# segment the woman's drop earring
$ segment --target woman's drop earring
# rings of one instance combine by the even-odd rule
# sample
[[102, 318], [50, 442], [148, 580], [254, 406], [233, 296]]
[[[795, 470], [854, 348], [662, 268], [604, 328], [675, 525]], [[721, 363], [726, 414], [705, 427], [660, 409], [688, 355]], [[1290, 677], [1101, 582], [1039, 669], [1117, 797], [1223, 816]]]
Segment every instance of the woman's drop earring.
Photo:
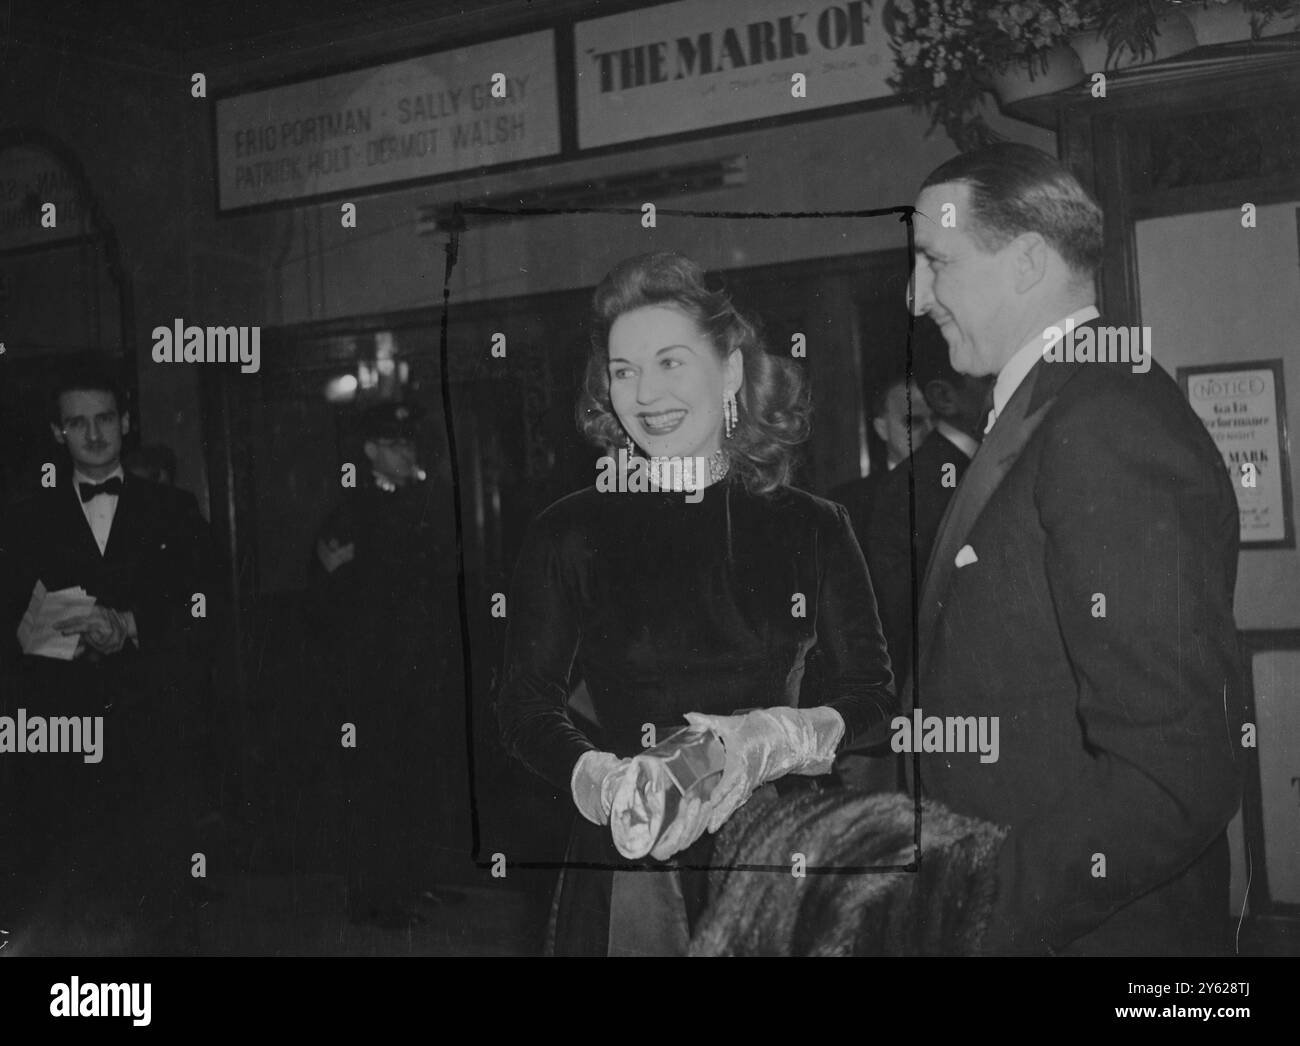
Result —
[[631, 437], [625, 433], [625, 447], [629, 458], [635, 454], [635, 446]]
[[734, 392], [727, 392], [723, 398], [724, 432], [725, 438], [730, 439], [738, 421], [738, 408]]

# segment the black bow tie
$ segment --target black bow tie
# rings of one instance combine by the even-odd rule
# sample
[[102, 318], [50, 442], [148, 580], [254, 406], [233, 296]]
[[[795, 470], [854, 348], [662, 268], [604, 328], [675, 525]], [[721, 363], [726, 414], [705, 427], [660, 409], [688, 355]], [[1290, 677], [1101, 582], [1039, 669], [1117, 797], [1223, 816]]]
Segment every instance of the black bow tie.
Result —
[[85, 503], [102, 494], [113, 496], [119, 496], [123, 487], [123, 480], [119, 477], [111, 477], [103, 482], [96, 484], [82, 482], [78, 484], [81, 501]]

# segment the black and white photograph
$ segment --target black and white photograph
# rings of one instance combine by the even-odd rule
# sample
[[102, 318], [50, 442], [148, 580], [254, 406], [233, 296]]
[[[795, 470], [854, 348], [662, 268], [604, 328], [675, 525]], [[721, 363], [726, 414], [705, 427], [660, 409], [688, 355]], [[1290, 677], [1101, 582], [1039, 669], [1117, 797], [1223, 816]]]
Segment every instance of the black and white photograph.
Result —
[[[1300, 4], [1292, 0], [400, 0], [12, 0], [0, 15], [0, 958], [33, 958], [13, 1002], [34, 1018], [105, 1017], [123, 1026], [197, 1027], [165, 983], [248, 978], [247, 958], [274, 958], [276, 980], [307, 958], [753, 957], [1098, 958], [1069, 1004], [1083, 1025], [1249, 1022], [1285, 998], [1265, 987], [1276, 957], [1300, 955], [1300, 561], [1295, 540], [1300, 314]], [[1059, 967], [1015, 966], [1020, 1004]], [[889, 993], [936, 977], [930, 964], [893, 970]], [[1006, 980], [1008, 967], [975, 963], [962, 990]]]

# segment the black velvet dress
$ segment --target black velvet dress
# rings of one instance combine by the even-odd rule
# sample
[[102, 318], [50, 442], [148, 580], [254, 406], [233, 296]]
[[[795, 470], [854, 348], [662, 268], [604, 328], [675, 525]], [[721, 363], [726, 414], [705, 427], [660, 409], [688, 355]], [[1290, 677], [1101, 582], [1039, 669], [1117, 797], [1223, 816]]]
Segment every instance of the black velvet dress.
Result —
[[[891, 672], [865, 562], [843, 507], [790, 487], [766, 496], [750, 494], [737, 479], [730, 477], [706, 488], [696, 504], [680, 493], [601, 493], [590, 487], [550, 505], [534, 522], [521, 553], [508, 606], [506, 660], [497, 705], [507, 750], [567, 797], [576, 760], [593, 747], [628, 757], [640, 752], [646, 724], [653, 724], [658, 740], [685, 724], [685, 712], [720, 714], [773, 706], [834, 707], [847, 723], [844, 743], [886, 731], [894, 706]], [[562, 872], [552, 926], [554, 950], [562, 954], [606, 954], [610, 944], [610, 900], [615, 867], [666, 867], [655, 861], [627, 862], [615, 850], [607, 827], [593, 826], [576, 814], [567, 860], [573, 865]], [[708, 833], [672, 860], [690, 925], [702, 910], [712, 837]], [[584, 679], [600, 724], [598, 733], [578, 728], [567, 707], [572, 682]], [[661, 912], [641, 911], [652, 922]]]

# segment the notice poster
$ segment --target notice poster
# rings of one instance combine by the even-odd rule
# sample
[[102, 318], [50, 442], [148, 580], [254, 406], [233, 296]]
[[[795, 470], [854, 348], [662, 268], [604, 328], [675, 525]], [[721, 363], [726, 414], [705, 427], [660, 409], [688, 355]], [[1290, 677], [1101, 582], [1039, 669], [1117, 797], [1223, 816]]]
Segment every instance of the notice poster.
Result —
[[1281, 359], [1234, 366], [1180, 368], [1177, 376], [1191, 404], [1219, 448], [1237, 494], [1241, 524], [1240, 539], [1243, 546], [1294, 547], [1291, 501], [1289, 459], [1285, 430], [1284, 385]]
[[216, 106], [219, 206], [222, 211], [345, 192], [516, 162], [559, 153], [559, 127], [553, 33], [549, 30], [220, 99]]

